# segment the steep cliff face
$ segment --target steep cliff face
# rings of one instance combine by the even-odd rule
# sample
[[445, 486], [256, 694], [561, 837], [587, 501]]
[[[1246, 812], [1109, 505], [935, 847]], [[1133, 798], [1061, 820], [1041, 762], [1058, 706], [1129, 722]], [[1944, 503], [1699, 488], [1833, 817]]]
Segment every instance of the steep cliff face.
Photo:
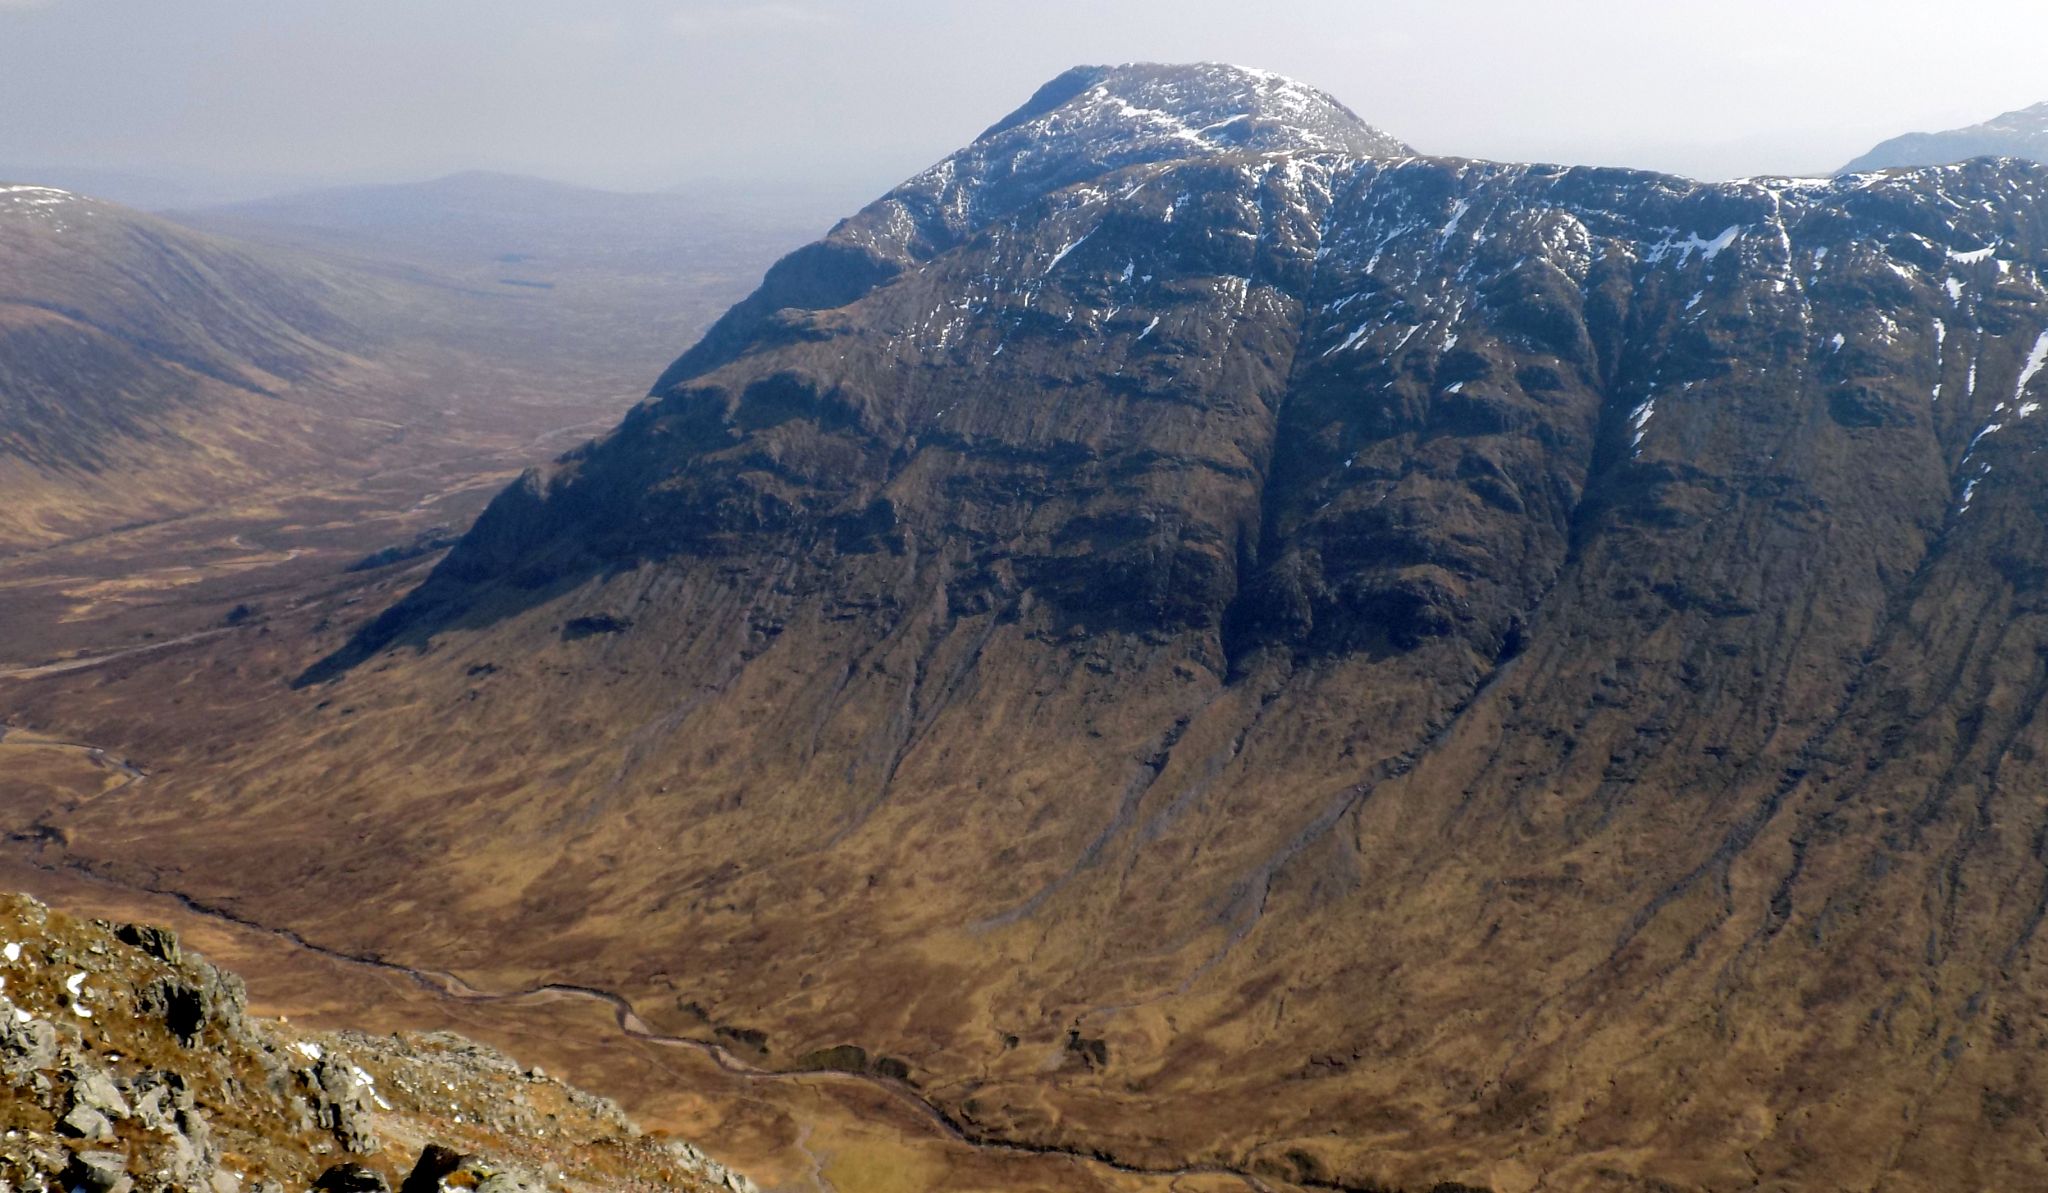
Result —
[[[1226, 70], [1141, 69], [1067, 75], [976, 143], [779, 265], [610, 437], [507, 490], [426, 583], [306, 677], [316, 731], [302, 758], [256, 757], [60, 817], [78, 854], [180, 867], [178, 881], [351, 945], [374, 947], [378, 912], [434, 905], [442, 918], [406, 947], [484, 969], [561, 972], [628, 991], [652, 1019], [752, 1043], [778, 1063], [857, 1040], [982, 1131], [1139, 1160], [1215, 1158], [1298, 1181], [1706, 1188], [1811, 1182], [1903, 1189], [2042, 1179], [2024, 1124], [2043, 1095], [2035, 937], [2048, 884], [2039, 789], [2044, 679], [2042, 402], [2048, 393], [2048, 168], [2008, 160], [1825, 182], [1694, 183], [1650, 174], [1415, 158], [1305, 90]], [[368, 868], [387, 885], [340, 916], [321, 893]]]

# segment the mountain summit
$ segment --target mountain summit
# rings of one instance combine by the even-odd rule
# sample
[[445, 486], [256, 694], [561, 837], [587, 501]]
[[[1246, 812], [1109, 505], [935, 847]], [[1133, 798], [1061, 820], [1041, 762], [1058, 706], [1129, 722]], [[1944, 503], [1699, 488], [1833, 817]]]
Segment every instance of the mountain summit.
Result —
[[1270, 71], [1220, 64], [1170, 65], [1078, 66], [1050, 81], [1025, 104], [979, 136], [975, 144], [1042, 145], [1077, 137], [1089, 138], [1101, 146], [1143, 144], [1155, 136], [1211, 150], [1344, 152], [1356, 156], [1407, 156], [1415, 153], [1409, 146], [1363, 122], [1355, 113], [1322, 91]]
[[1879, 169], [1948, 164], [1979, 156], [2016, 157], [2048, 162], [2048, 101], [1971, 126], [1934, 133], [1910, 133], [1884, 141], [1843, 168], [1845, 174]]
[[776, 268], [610, 435], [507, 488], [425, 582], [304, 679], [280, 745], [166, 759], [149, 782], [34, 821], [52, 851], [145, 874], [339, 948], [618, 990], [656, 1029], [736, 1040], [763, 1067], [831, 1055], [882, 1065], [974, 1136], [1161, 1167], [1206, 1163], [1320, 1188], [2022, 1188], [2048, 1185], [2033, 1131], [2045, 1068], [2048, 787], [2048, 167], [2010, 160], [1836, 179], [1700, 183], [1653, 173], [1407, 157], [1302, 88], [1200, 66], [1079, 72]]
[[1225, 156], [1330, 155], [1361, 158], [1412, 156], [1409, 146], [1369, 125], [1325, 93], [1271, 72], [1218, 64], [1074, 67], [1041, 87], [1028, 102], [982, 133], [975, 141], [900, 185], [833, 229], [825, 239], [791, 254], [769, 272], [758, 292], [736, 307], [656, 383], [655, 393], [714, 364], [759, 332], [776, 310], [838, 307], [1052, 193], [1121, 171], [1193, 158]]

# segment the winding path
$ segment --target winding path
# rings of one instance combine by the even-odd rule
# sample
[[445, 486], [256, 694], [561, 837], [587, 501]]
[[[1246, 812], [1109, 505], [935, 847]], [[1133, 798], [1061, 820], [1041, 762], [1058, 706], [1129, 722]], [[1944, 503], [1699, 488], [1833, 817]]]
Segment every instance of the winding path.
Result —
[[236, 627], [216, 627], [142, 645], [32, 665], [0, 669], [0, 678], [29, 679], [85, 669], [120, 659], [146, 654], [212, 638], [232, 632]]
[[[0, 749], [37, 749], [84, 754], [91, 762], [121, 774], [122, 781], [93, 798], [104, 798], [144, 781], [149, 775], [125, 759], [111, 754], [103, 748], [84, 743], [44, 737], [0, 721]], [[0, 678], [12, 673], [0, 671]]]

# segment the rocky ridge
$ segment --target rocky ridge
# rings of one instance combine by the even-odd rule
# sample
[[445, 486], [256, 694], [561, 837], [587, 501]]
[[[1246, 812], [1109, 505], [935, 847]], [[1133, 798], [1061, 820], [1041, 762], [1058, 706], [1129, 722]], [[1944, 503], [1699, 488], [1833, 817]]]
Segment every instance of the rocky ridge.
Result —
[[183, 951], [175, 935], [158, 927], [77, 922], [24, 896], [0, 897], [0, 1035], [0, 1188], [101, 1193], [315, 1189], [343, 1193], [471, 1188], [490, 1193], [630, 1189], [750, 1192], [753, 1186], [686, 1144], [646, 1139], [614, 1106], [449, 1033], [378, 1038], [355, 1033], [311, 1033], [249, 1016], [240, 980]]

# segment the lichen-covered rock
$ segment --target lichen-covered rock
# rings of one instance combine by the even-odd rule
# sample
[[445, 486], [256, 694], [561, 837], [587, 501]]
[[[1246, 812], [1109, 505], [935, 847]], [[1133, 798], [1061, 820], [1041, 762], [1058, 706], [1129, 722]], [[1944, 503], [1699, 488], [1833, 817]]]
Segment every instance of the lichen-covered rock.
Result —
[[371, 1128], [370, 1120], [373, 1107], [366, 1093], [368, 1086], [356, 1077], [354, 1067], [330, 1054], [322, 1054], [310, 1071], [310, 1090], [308, 1095], [317, 1125], [332, 1133], [343, 1148], [353, 1154], [368, 1155], [376, 1152], [380, 1145]]
[[36, 1071], [52, 1068], [56, 1063], [58, 1055], [58, 1038], [54, 1027], [44, 1019], [19, 1017], [13, 1004], [0, 999], [0, 1075], [12, 1080]]

